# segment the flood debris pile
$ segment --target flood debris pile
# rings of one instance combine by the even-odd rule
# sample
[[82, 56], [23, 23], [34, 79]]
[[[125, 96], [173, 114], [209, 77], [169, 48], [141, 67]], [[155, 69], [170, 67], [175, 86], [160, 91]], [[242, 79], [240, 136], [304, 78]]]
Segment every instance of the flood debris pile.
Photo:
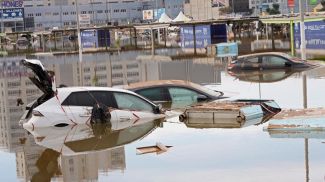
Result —
[[211, 102], [195, 105], [187, 108], [184, 113], [180, 115], [180, 121], [181, 121], [187, 124], [187, 126], [193, 127], [204, 128], [213, 128], [217, 127], [230, 128], [236, 127], [239, 128], [244, 126], [245, 122], [254, 121], [249, 123], [259, 124], [266, 121], [272, 116], [273, 116], [282, 110], [273, 100], [236, 100], [234, 101]]

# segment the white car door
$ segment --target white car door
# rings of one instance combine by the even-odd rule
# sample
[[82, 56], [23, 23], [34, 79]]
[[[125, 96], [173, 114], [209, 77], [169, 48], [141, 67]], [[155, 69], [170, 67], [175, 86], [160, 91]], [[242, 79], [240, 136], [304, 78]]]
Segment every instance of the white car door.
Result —
[[145, 121], [146, 120], [153, 120], [161, 118], [165, 117], [164, 116], [163, 114], [155, 114], [154, 111], [153, 105], [152, 105], [146, 101], [139, 97], [126, 93], [118, 92], [116, 92], [112, 95], [114, 95], [116, 102], [117, 105], [116, 116], [118, 120], [123, 126], [123, 123], [128, 124], [131, 122], [135, 124], [141, 120], [141, 122]]
[[[75, 92], [70, 94], [67, 98], [62, 104], [62, 108], [63, 108], [67, 116], [74, 122], [78, 124], [82, 124], [89, 123], [91, 118], [92, 109], [95, 104], [101, 104], [105, 105], [109, 107], [111, 105], [107, 102], [109, 102], [110, 92], [100, 91], [85, 91], [81, 92]], [[111, 120], [116, 120], [116, 116], [115, 112], [111, 112]]]

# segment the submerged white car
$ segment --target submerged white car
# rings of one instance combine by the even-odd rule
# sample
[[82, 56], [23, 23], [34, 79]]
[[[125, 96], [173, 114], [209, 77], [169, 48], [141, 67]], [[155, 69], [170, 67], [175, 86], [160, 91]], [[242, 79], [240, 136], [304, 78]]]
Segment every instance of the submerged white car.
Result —
[[94, 106], [105, 106], [105, 108], [109, 113], [109, 121], [136, 122], [139, 120], [151, 120], [163, 118], [166, 116], [161, 109], [161, 106], [157, 105], [145, 98], [131, 91], [106, 87], [77, 87], [55, 88], [55, 81], [53, 74], [45, 70], [45, 69], [39, 60], [31, 60], [25, 59], [21, 61], [23, 65], [31, 69], [35, 75], [30, 78], [37, 87], [42, 90], [44, 94], [27, 108], [28, 110], [24, 117], [24, 128], [28, 128], [57, 126], [59, 127], [69, 125], [90, 123], [92, 116]]

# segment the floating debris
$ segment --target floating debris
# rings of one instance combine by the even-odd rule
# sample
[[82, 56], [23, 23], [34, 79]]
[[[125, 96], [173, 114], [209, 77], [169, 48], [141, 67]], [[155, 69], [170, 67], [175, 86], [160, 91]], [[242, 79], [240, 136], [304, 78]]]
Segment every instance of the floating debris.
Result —
[[156, 153], [157, 155], [167, 152], [169, 148], [173, 147], [171, 146], [166, 146], [161, 143], [158, 143], [154, 146], [150, 146], [137, 148], [137, 155], [140, 155], [152, 153]]
[[268, 127], [265, 129], [270, 130], [312, 130], [325, 131], [325, 108], [316, 108], [312, 109], [305, 109], [291, 110], [293, 109], [288, 110], [284, 110], [282, 111], [278, 114], [271, 120], [270, 121]]
[[184, 113], [180, 117], [180, 121], [185, 122], [189, 126], [196, 127], [200, 128], [204, 124], [203, 128], [213, 128], [217, 127], [228, 128], [238, 128], [243, 126], [245, 122], [255, 124], [262, 123], [268, 120], [272, 116], [273, 116], [282, 110], [273, 100], [237, 100], [235, 101], [210, 102], [193, 106], [186, 109]]

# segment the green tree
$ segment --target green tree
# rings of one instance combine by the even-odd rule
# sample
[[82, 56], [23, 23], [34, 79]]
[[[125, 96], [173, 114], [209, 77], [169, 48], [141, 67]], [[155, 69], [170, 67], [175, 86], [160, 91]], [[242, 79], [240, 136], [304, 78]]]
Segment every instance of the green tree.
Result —
[[279, 4], [274, 4], [273, 3], [272, 8], [267, 8], [266, 11], [268, 14], [273, 15], [280, 14], [279, 8]]
[[325, 11], [325, 0], [322, 0], [321, 3], [322, 7], [321, 11]]

